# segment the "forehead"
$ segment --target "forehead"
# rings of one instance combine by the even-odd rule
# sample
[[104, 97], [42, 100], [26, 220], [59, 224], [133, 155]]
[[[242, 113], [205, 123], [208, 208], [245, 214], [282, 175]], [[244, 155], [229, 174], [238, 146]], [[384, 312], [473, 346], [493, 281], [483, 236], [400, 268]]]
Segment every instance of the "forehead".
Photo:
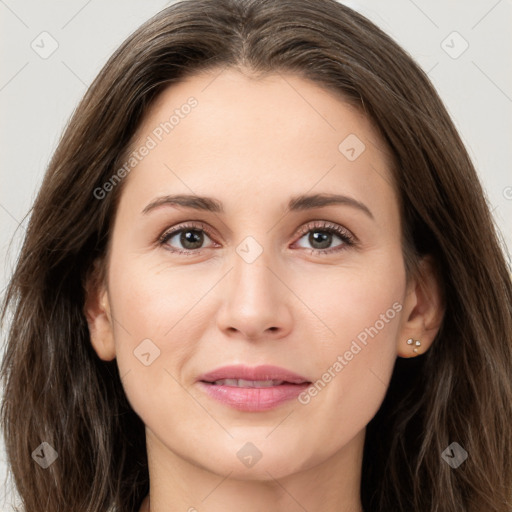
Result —
[[278, 73], [258, 78], [230, 69], [198, 73], [168, 87], [160, 94], [140, 125], [130, 151], [137, 151], [145, 146], [150, 147], [143, 158], [139, 157], [127, 179], [127, 188], [134, 188], [147, 199], [167, 184], [177, 192], [211, 195], [213, 189], [220, 194], [229, 186], [232, 193], [237, 183], [241, 189], [252, 191], [248, 198], [269, 198], [274, 194], [294, 195], [310, 190], [317, 192], [333, 191], [350, 193], [356, 196], [374, 195], [372, 202], [396, 201], [387, 149], [368, 118], [333, 92], [293, 74]]

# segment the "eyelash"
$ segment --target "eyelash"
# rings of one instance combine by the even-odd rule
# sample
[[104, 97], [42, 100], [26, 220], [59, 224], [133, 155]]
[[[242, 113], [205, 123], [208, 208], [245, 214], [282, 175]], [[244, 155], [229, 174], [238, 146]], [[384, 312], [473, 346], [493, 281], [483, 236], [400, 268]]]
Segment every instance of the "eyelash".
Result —
[[[315, 254], [324, 255], [339, 252], [353, 246], [357, 245], [357, 239], [346, 229], [336, 224], [326, 221], [316, 221], [303, 226], [298, 233], [299, 237], [297, 241], [301, 239], [306, 234], [310, 232], [324, 232], [337, 235], [343, 241], [342, 245], [333, 248], [323, 249], [309, 249], [310, 254]], [[195, 223], [186, 223], [163, 233], [157, 240], [159, 246], [166, 246], [165, 248], [171, 252], [188, 256], [200, 255], [205, 248], [194, 250], [187, 250], [172, 248], [166, 244], [176, 234], [189, 230], [200, 231], [204, 231], [209, 238], [214, 239], [208, 226], [200, 222]]]

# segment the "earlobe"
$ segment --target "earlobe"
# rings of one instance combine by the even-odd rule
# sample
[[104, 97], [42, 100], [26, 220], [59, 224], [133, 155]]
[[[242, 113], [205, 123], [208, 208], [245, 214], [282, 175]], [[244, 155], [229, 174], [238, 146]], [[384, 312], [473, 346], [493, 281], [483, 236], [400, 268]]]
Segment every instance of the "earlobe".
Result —
[[96, 261], [86, 279], [85, 286], [85, 302], [83, 310], [88, 324], [91, 342], [99, 358], [106, 361], [112, 361], [115, 357], [115, 348], [113, 332], [113, 325], [110, 310], [110, 306], [108, 292], [104, 280], [99, 277], [99, 266], [102, 264]]
[[433, 257], [428, 255], [421, 260], [417, 274], [409, 283], [403, 311], [404, 316], [397, 343], [397, 353], [399, 357], [407, 358], [422, 354], [430, 348], [441, 326], [444, 314], [444, 296], [439, 275]]

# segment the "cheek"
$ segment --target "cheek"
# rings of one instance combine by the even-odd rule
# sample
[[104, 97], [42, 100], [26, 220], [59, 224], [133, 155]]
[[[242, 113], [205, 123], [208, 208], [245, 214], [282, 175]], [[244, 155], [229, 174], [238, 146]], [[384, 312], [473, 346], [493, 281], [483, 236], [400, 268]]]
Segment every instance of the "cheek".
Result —
[[323, 275], [315, 274], [301, 284], [297, 280], [297, 287], [301, 287], [299, 292], [309, 307], [322, 322], [317, 322], [325, 327], [323, 347], [331, 355], [349, 350], [353, 340], [357, 340], [369, 347], [369, 339], [384, 340], [372, 345], [373, 352], [386, 351], [390, 343], [384, 342], [395, 338], [399, 327], [400, 314], [405, 286], [405, 275], [400, 250], [376, 253], [363, 264], [339, 268]]
[[[313, 293], [309, 295], [308, 304], [330, 329], [319, 346], [309, 352], [311, 360], [317, 370], [317, 380], [299, 400], [304, 407], [306, 428], [314, 428], [315, 423], [324, 425], [324, 436], [332, 436], [340, 446], [368, 424], [379, 408], [387, 390], [396, 358], [396, 344], [400, 323], [405, 277], [400, 252], [380, 260], [364, 269], [346, 269], [327, 279], [315, 281]], [[321, 284], [327, 292], [321, 293]], [[319, 452], [311, 457], [319, 457]], [[325, 422], [326, 417], [330, 418], [329, 422]]]
[[[211, 279], [189, 269], [177, 267], [173, 269], [165, 265], [154, 265], [149, 258], [135, 256], [131, 259], [118, 259], [118, 263], [111, 273], [111, 296], [116, 323], [115, 328], [120, 339], [126, 340], [126, 333], [130, 333], [130, 345], [145, 338], [154, 338], [156, 344], [161, 344], [164, 339], [168, 343], [179, 343], [181, 339], [174, 334], [181, 331], [186, 323], [187, 330], [197, 324], [190, 319], [194, 317], [195, 305], [211, 286]], [[124, 323], [125, 330], [120, 326], [121, 318]], [[124, 344], [120, 344], [119, 348], [124, 350]]]
[[211, 280], [198, 278], [192, 273], [178, 270], [162, 272], [159, 268], [148, 266], [143, 258], [128, 261], [119, 260], [110, 275], [110, 289], [117, 363], [126, 394], [134, 410], [144, 418], [147, 412], [158, 415], [162, 408], [162, 399], [169, 403], [177, 403], [184, 397], [177, 382], [183, 381], [182, 370], [198, 349], [196, 341], [202, 339], [203, 320], [198, 302], [211, 286]]

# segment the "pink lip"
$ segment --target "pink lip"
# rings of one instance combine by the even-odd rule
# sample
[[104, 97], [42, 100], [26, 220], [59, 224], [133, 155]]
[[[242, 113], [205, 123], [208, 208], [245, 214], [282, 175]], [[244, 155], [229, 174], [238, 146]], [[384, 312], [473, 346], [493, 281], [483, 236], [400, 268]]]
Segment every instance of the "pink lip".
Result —
[[[306, 378], [285, 369], [276, 366], [266, 365], [251, 367], [240, 365], [222, 367], [200, 376], [198, 382], [202, 389], [211, 397], [225, 404], [242, 411], [253, 412], [269, 410], [289, 400], [295, 398], [311, 384]], [[238, 387], [212, 384], [221, 379], [268, 380], [282, 380], [284, 384], [262, 388]]]
[[255, 367], [251, 367], [242, 365], [232, 365], [230, 366], [224, 366], [202, 375], [197, 380], [211, 382], [223, 379], [265, 380], [282, 380], [290, 383], [297, 384], [310, 382], [306, 378], [302, 376], [280, 367], [269, 365], [263, 365]]

